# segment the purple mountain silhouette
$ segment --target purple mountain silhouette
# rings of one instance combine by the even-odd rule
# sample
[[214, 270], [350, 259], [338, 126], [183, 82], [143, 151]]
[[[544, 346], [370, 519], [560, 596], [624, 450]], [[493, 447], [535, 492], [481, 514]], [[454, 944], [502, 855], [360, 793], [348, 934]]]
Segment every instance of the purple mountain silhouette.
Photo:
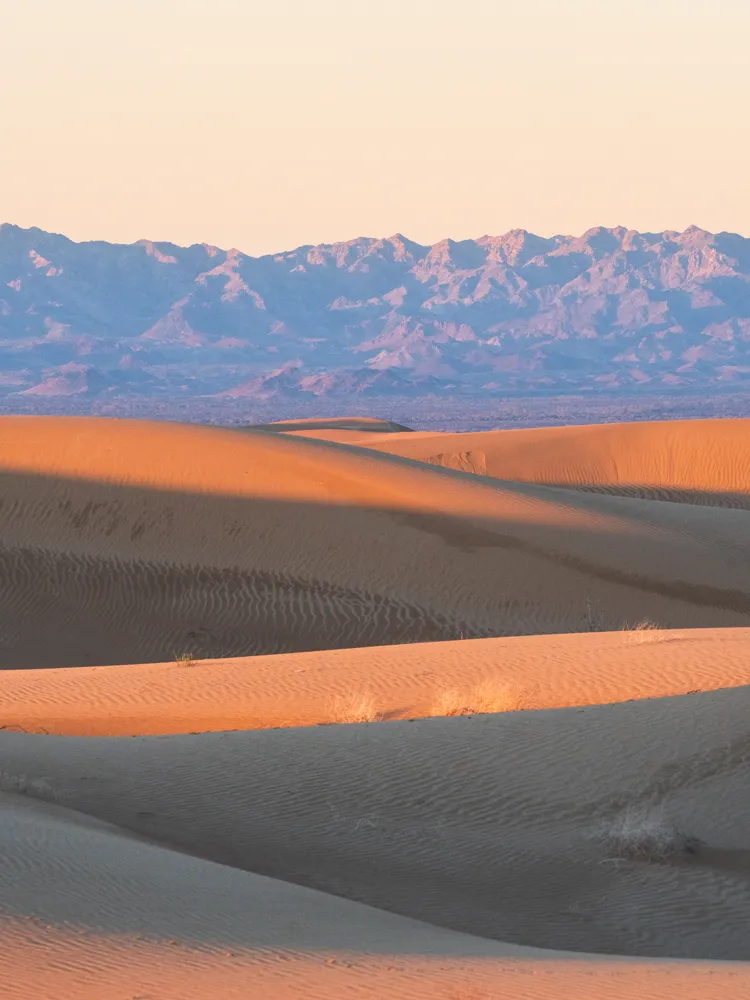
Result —
[[354, 393], [407, 396], [446, 391], [455, 396], [514, 391], [616, 390], [737, 384], [750, 380], [750, 240], [728, 232], [714, 235], [693, 226], [684, 232], [640, 233], [623, 228], [590, 230], [579, 237], [557, 236], [546, 239], [517, 229], [502, 236], [422, 246], [401, 236], [316, 246], [258, 258], [205, 245], [75, 243], [60, 235], [0, 225], [0, 395], [155, 396], [186, 395], [239, 398], [307, 397]]

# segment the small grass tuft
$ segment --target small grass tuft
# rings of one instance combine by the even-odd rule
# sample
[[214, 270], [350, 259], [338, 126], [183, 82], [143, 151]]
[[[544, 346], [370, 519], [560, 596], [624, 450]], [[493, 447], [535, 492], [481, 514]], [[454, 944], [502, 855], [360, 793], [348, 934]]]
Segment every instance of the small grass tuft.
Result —
[[599, 632], [606, 631], [604, 610], [599, 602], [587, 598], [585, 604], [585, 631], [592, 632]]
[[488, 678], [467, 691], [456, 688], [447, 688], [437, 693], [432, 705], [430, 715], [434, 717], [441, 716], [455, 716], [517, 711], [524, 707], [521, 689], [512, 681]]
[[196, 660], [192, 653], [184, 650], [183, 652], [174, 654], [174, 662], [178, 665], [187, 667], [195, 665]]
[[329, 714], [333, 723], [363, 723], [381, 720], [381, 714], [377, 709], [373, 696], [365, 691], [335, 696], [331, 701]]
[[651, 642], [661, 642], [665, 637], [664, 630], [657, 624], [648, 619], [644, 619], [636, 623], [624, 625], [622, 631], [626, 633], [627, 641], [632, 643], [639, 644]]
[[0, 770], [0, 792], [18, 794], [46, 801], [55, 801], [55, 795], [47, 779], [43, 777], [39, 778], [29, 778], [25, 775], [15, 774]]
[[700, 843], [696, 838], [687, 836], [665, 819], [663, 809], [645, 806], [631, 806], [603, 826], [600, 832], [600, 840], [613, 860], [626, 860], [650, 862], [664, 862], [697, 852]]

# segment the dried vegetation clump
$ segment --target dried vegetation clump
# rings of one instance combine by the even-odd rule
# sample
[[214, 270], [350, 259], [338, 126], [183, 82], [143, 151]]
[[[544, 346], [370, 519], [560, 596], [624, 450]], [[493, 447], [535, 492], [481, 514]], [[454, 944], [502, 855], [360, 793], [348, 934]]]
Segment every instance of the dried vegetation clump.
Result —
[[183, 652], [174, 654], [174, 660], [175, 664], [188, 667], [194, 665], [196, 661], [192, 653], [184, 650]]
[[663, 809], [646, 806], [631, 806], [602, 826], [600, 840], [610, 856], [609, 860], [625, 860], [651, 862], [665, 862], [698, 852], [701, 843], [697, 838], [686, 835], [665, 818]]
[[663, 641], [666, 637], [666, 633], [659, 625], [648, 619], [644, 619], [634, 624], [627, 624], [623, 627], [623, 631], [626, 635], [627, 641], [636, 644], [650, 643]]
[[447, 688], [437, 693], [431, 707], [430, 716], [455, 716], [517, 711], [525, 708], [522, 690], [515, 682], [501, 679], [488, 678], [467, 691], [457, 688]]
[[367, 692], [356, 692], [338, 696], [332, 699], [329, 713], [331, 721], [335, 723], [366, 723], [380, 720], [381, 714], [377, 709], [373, 696]]

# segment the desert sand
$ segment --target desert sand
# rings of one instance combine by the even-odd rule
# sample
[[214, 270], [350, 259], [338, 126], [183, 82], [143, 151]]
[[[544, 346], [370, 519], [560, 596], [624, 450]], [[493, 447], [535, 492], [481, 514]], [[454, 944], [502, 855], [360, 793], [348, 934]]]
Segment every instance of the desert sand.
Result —
[[26, 417], [0, 420], [0, 495], [4, 514], [0, 529], [0, 667], [31, 668], [167, 661], [187, 654], [197, 659], [493, 636], [611, 630], [648, 618], [664, 628], [747, 626], [750, 622], [750, 522], [745, 511], [651, 502], [462, 474], [368, 449], [270, 432], [239, 433], [220, 429], [121, 420]]
[[[552, 1000], [589, 996], [625, 1000], [750, 998], [750, 796], [750, 511], [736, 500], [750, 490], [741, 421], [705, 421], [438, 437], [358, 418], [235, 431], [183, 425], [82, 418], [0, 418], [0, 924], [3, 934], [2, 995], [11, 999], [365, 997]], [[435, 456], [480, 454], [470, 461]]]
[[309, 726], [346, 722], [361, 712], [367, 721], [411, 719], [482, 712], [582, 706], [716, 690], [750, 684], [750, 629], [691, 629], [672, 631], [642, 627], [609, 633], [547, 635], [358, 648], [207, 660], [56, 669], [26, 669], [0, 672], [0, 700], [5, 728], [48, 734], [126, 736]]
[[[700, 419], [689, 420], [555, 427], [464, 433], [380, 433], [346, 438], [352, 443], [448, 468], [508, 480], [546, 484], [640, 498], [750, 509], [750, 419]], [[338, 440], [336, 426], [331, 426], [328, 439]]]
[[310, 418], [289, 421], [279, 421], [263, 425], [253, 425], [244, 429], [255, 431], [262, 430], [302, 436], [341, 443], [352, 443], [356, 444], [385, 433], [397, 433], [411, 431], [407, 426], [388, 420], [360, 417], [320, 419]]

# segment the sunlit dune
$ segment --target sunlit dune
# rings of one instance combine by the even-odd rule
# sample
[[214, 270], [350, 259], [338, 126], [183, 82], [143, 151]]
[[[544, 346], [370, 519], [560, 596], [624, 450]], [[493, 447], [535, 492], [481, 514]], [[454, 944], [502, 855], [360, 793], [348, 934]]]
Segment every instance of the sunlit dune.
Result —
[[409, 431], [384, 419], [297, 421], [236, 430], [129, 420], [2, 417], [0, 425], [0, 909], [2, 996], [14, 1000], [197, 1000], [393, 998], [400, 1000], [577, 1000], [584, 996], [626, 1000], [750, 1000], [750, 798], [750, 502], [745, 421], [713, 421], [445, 435]]
[[167, 661], [187, 654], [193, 659], [521, 634], [616, 630], [628, 623], [651, 617], [665, 628], [750, 625], [750, 581], [743, 560], [750, 558], [750, 521], [745, 512], [648, 503], [466, 476], [362, 449], [283, 435], [132, 421], [4, 417], [0, 421], [0, 497], [5, 515], [0, 526], [0, 611], [4, 620], [0, 664], [10, 667], [43, 667]]
[[750, 509], [750, 419], [705, 419], [524, 429], [466, 433], [419, 432], [361, 437], [351, 441], [364, 447], [464, 471], [476, 472], [500, 479], [572, 487], [635, 497]]
[[386, 646], [199, 661], [180, 659], [169, 663], [0, 672], [0, 696], [6, 728], [54, 734], [85, 735], [140, 735], [303, 726], [364, 721], [384, 721], [434, 716], [513, 711], [589, 705], [707, 691], [750, 684], [750, 629], [668, 631], [635, 627], [612, 633], [540, 636]]

